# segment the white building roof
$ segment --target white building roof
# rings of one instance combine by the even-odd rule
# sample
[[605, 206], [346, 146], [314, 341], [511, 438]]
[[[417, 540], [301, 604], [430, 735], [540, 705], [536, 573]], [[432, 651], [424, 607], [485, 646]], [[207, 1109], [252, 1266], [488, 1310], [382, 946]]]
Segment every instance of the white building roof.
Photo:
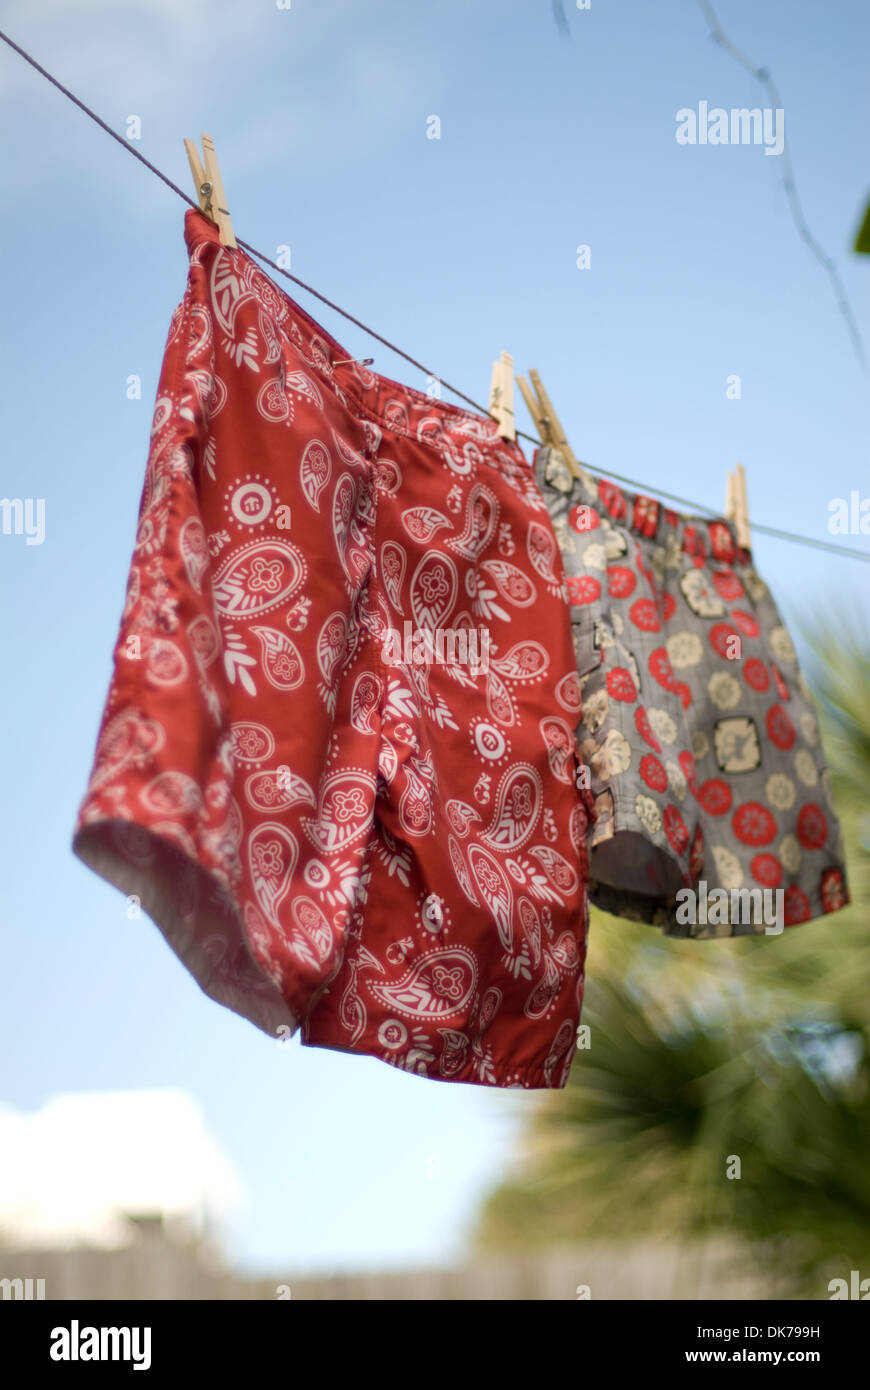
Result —
[[25, 1113], [0, 1104], [0, 1244], [38, 1248], [70, 1248], [81, 1244], [114, 1249], [136, 1238], [128, 1217], [162, 1217], [167, 1226], [202, 1234], [218, 1231], [234, 1218], [244, 1203], [244, 1188], [232, 1165], [207, 1128], [197, 1103], [185, 1092], [169, 1089], [58, 1095], [49, 1099], [39, 1111]]

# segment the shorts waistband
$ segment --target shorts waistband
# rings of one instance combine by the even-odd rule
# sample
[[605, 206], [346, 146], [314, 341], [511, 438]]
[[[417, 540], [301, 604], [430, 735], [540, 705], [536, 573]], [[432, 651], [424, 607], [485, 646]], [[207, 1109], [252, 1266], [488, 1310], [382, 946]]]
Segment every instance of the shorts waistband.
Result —
[[441, 451], [452, 448], [467, 456], [476, 447], [485, 453], [487, 463], [531, 471], [529, 463], [518, 444], [500, 438], [496, 419], [465, 410], [374, 372], [352, 359], [352, 354], [274, 283], [245, 251], [222, 248], [218, 228], [200, 212], [191, 208], [185, 215], [185, 240], [192, 260], [198, 248], [212, 242], [244, 268], [245, 285], [305, 360], [308, 368], [327, 389], [333, 389], [381, 427]]
[[680, 550], [696, 558], [710, 557], [724, 563], [740, 560], [745, 563], [752, 557], [749, 550], [738, 547], [734, 527], [727, 519], [681, 514], [651, 496], [630, 491], [611, 481], [590, 474], [577, 479], [571, 474], [558, 450], [546, 446], [536, 450], [533, 465], [538, 485], [544, 495], [555, 492], [570, 496], [572, 504], [589, 506], [596, 514], [606, 513], [612, 522], [630, 529], [639, 536], [661, 545], [676, 543]]

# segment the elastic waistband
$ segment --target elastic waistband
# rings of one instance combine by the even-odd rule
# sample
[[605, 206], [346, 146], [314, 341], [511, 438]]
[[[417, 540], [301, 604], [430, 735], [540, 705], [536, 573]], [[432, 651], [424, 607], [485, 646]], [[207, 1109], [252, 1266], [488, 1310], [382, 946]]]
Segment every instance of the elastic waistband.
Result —
[[218, 228], [202, 213], [191, 208], [185, 215], [185, 238], [191, 260], [196, 260], [199, 249], [211, 242], [228, 256], [244, 282], [244, 293], [253, 295], [300, 354], [305, 357], [307, 367], [327, 388], [331, 387], [384, 429], [412, 438], [441, 452], [447, 449], [473, 462], [475, 450], [485, 451], [486, 463], [530, 471], [530, 465], [518, 445], [499, 437], [497, 420], [467, 411], [374, 372], [350, 359], [352, 355], [264, 273], [252, 258], [240, 248], [233, 250], [221, 246]]
[[614, 525], [626, 528], [638, 536], [660, 545], [676, 543], [681, 550], [697, 559], [709, 556], [722, 563], [748, 562], [752, 555], [748, 549], [738, 547], [734, 527], [727, 519], [685, 515], [677, 512], [653, 497], [629, 491], [606, 479], [587, 474], [585, 478], [576, 478], [570, 473], [562, 456], [556, 448], [543, 447], [535, 451], [533, 465], [538, 486], [544, 495], [556, 493], [567, 497], [574, 506], [588, 506], [596, 516], [606, 515]]

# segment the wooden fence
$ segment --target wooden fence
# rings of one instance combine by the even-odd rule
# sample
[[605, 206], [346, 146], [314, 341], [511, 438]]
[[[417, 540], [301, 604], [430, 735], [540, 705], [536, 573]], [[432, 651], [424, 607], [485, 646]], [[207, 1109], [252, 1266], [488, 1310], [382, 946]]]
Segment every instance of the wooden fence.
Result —
[[454, 1268], [339, 1274], [329, 1277], [294, 1274], [290, 1268], [269, 1278], [247, 1278], [229, 1271], [202, 1246], [153, 1241], [120, 1250], [20, 1251], [0, 1248], [0, 1298], [20, 1297], [27, 1286], [3, 1281], [43, 1280], [46, 1300], [110, 1299], [133, 1300], [408, 1300], [447, 1301], [483, 1300], [672, 1299], [736, 1299], [777, 1297], [777, 1292], [738, 1260], [736, 1250], [723, 1242], [687, 1248], [652, 1242], [622, 1246], [559, 1248], [536, 1254], [488, 1256]]

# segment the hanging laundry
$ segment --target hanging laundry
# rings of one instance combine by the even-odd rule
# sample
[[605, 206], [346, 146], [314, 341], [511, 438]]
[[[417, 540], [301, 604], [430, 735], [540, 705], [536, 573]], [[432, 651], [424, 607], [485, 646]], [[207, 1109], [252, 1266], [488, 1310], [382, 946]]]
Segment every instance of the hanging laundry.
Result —
[[572, 734], [580, 703], [559, 547], [531, 470], [518, 447], [498, 439], [497, 425], [369, 372], [281, 292], [240, 249], [226, 249], [209, 219], [190, 211], [185, 220], [190, 263], [187, 291], [172, 321], [159, 387], [136, 544], [93, 771], [79, 816], [73, 849], [87, 864], [141, 903], [206, 993], [270, 1033], [301, 1030], [303, 1043], [365, 1053], [429, 1078], [518, 1087], [562, 1087], [573, 1055], [582, 993], [587, 924], [585, 831], [588, 801], [577, 788]]
[[[681, 516], [649, 497], [632, 494], [605, 480], [573, 477], [557, 449], [538, 449], [534, 466], [563, 554], [583, 708], [576, 735], [597, 812], [590, 834], [590, 899], [608, 912], [660, 924], [668, 936], [728, 936], [777, 929], [770, 914], [760, 915], [765, 889], [781, 907], [779, 929], [840, 909], [849, 901], [841, 836], [811, 697], [800, 672], [793, 643], [768, 589], [726, 522]], [[723, 913], [725, 896], [750, 909], [742, 914]], [[687, 886], [700, 910], [692, 913]]]

